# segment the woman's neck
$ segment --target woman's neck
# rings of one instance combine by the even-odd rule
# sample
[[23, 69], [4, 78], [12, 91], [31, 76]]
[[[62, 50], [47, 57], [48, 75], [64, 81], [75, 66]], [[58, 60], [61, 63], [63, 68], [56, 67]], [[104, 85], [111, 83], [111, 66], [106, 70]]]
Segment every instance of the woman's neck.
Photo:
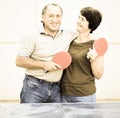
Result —
[[80, 34], [79, 34], [77, 38], [76, 37], [75, 42], [82, 43], [89, 41], [92, 39], [90, 34], [88, 33], [83, 33], [85, 34], [82, 33]]

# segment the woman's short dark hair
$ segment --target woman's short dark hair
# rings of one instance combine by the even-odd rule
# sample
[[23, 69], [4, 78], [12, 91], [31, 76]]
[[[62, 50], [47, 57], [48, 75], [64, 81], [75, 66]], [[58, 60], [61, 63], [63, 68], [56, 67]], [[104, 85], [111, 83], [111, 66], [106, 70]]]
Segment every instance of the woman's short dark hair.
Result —
[[102, 14], [101, 14], [99, 10], [98, 12], [98, 10], [91, 7], [86, 7], [82, 9], [81, 8], [80, 14], [81, 12], [81, 15], [85, 17], [89, 23], [89, 27], [91, 30], [90, 34], [91, 33], [100, 25], [100, 24], [102, 20]]

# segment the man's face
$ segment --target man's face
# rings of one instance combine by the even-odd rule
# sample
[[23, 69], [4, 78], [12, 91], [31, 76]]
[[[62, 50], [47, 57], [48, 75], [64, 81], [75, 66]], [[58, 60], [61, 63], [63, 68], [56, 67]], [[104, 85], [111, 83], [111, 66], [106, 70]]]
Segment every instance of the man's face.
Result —
[[44, 26], [45, 30], [47, 33], [51, 33], [52, 31], [52, 33], [57, 31], [59, 28], [61, 24], [62, 18], [62, 13], [59, 7], [51, 5], [49, 6], [48, 7], [44, 15], [42, 15], [42, 21], [44, 22]]

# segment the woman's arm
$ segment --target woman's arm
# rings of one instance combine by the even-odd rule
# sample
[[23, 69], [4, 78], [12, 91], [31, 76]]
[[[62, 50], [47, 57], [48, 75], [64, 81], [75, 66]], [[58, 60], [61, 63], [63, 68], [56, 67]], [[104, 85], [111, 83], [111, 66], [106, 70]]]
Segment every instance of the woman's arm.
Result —
[[90, 60], [91, 62], [91, 66], [93, 74], [94, 75], [96, 79], [101, 79], [102, 75], [103, 77], [104, 69], [104, 57], [102, 56], [97, 56], [94, 60]]
[[88, 54], [87, 52], [87, 57], [89, 57], [91, 64], [92, 71], [94, 76], [95, 76], [96, 79], [101, 79], [102, 75], [103, 77], [104, 69], [104, 56], [98, 56], [97, 52], [95, 50], [91, 49], [90, 48]]

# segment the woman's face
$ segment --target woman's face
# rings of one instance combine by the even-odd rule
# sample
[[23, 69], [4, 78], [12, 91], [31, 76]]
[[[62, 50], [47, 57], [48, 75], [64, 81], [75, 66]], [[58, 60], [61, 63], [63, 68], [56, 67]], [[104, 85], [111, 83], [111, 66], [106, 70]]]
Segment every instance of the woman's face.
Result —
[[77, 21], [77, 26], [76, 30], [80, 33], [84, 33], [90, 31], [89, 27], [89, 23], [86, 18], [87, 17], [85, 17], [81, 15], [80, 15]]

